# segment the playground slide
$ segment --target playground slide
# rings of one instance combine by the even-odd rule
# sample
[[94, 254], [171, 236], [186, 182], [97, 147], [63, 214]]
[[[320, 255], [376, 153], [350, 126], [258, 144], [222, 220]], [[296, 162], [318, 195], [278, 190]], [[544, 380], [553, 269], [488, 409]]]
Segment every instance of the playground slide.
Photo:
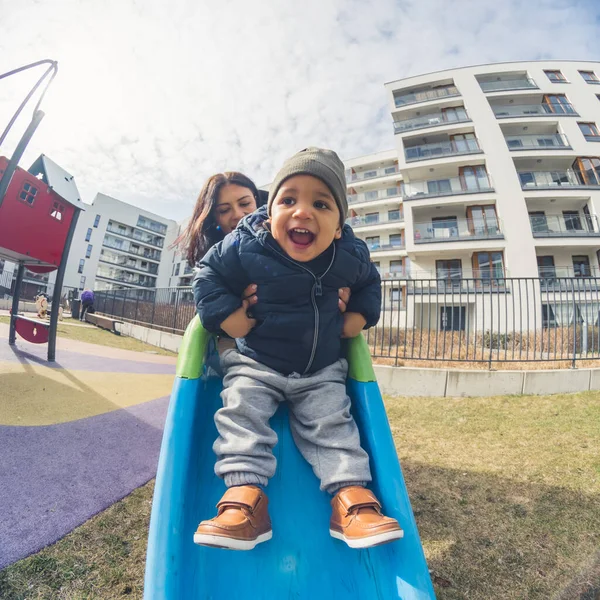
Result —
[[220, 406], [221, 379], [203, 377], [203, 360], [210, 337], [196, 317], [187, 329], [182, 346], [161, 449], [150, 525], [145, 580], [144, 600], [277, 600], [281, 599], [308, 600], [391, 600], [427, 600], [435, 598], [426, 563], [366, 343], [361, 335], [350, 342], [348, 351], [349, 369], [348, 390], [353, 402], [353, 413], [361, 431], [362, 444], [370, 454], [374, 489], [388, 514], [399, 520], [405, 532], [403, 539], [371, 549], [354, 550], [329, 536], [330, 497], [319, 490], [319, 484], [311, 469], [298, 452], [289, 431], [286, 406], [282, 405], [271, 422], [279, 440], [274, 450], [277, 460], [277, 472], [267, 488], [273, 531], [273, 539], [247, 552], [201, 547], [193, 544], [193, 534], [200, 520], [214, 516], [216, 504], [225, 490], [222, 481], [215, 476], [212, 446], [217, 434], [212, 416]]

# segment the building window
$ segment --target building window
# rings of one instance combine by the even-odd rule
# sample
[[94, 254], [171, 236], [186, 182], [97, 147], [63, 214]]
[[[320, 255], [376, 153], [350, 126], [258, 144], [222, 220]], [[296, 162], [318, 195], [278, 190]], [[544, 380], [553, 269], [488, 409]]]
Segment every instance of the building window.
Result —
[[25, 182], [18, 197], [28, 205], [33, 206], [38, 190], [37, 188], [33, 186], [29, 183]]
[[62, 222], [62, 218], [64, 210], [64, 206], [58, 202], [53, 202], [53, 206], [50, 212], [50, 216], [55, 219]]
[[380, 261], [372, 261], [373, 266], [374, 265], [378, 272], [380, 272]]
[[589, 257], [585, 255], [580, 255], [578, 256], [573, 256], [572, 258], [574, 274], [575, 277], [591, 277], [591, 268], [590, 264]]
[[446, 280], [460, 280], [462, 277], [462, 264], [460, 259], [451, 259], [447, 260], [436, 260], [436, 278]]
[[544, 71], [550, 81], [557, 83], [566, 82], [566, 79], [560, 70], [546, 70]]
[[580, 122], [578, 124], [583, 134], [585, 139], [589, 141], [600, 141], [600, 134], [597, 127], [595, 123], [591, 122]]
[[404, 262], [401, 260], [391, 260], [390, 263], [390, 273], [395, 274], [403, 274], [404, 270]]
[[575, 110], [569, 102], [567, 98], [564, 94], [554, 94], [552, 95], [545, 95], [543, 99], [543, 105], [547, 112], [557, 114], [575, 114]]
[[378, 236], [370, 236], [372, 237], [367, 237], [366, 236], [365, 241], [369, 249], [372, 250], [379, 248], [380, 244], [380, 237]]
[[600, 81], [594, 71], [580, 71], [579, 72], [585, 81], [589, 84], [600, 84]]
[[78, 268], [78, 272], [79, 274], [83, 273], [84, 265], [85, 265], [85, 261], [84, 259], [80, 259]]
[[175, 276], [179, 276], [180, 272], [180, 264], [182, 263], [176, 263], [175, 268]]
[[504, 276], [503, 256], [502, 252], [481, 252], [473, 254], [474, 277], [486, 280], [503, 278]]
[[91, 256], [93, 246], [90, 244], [89, 243], [86, 250], [86, 254], [85, 256], [86, 258], [90, 258]]
[[398, 247], [403, 247], [402, 234], [391, 234], [389, 237], [389, 242], [391, 246]]
[[401, 219], [400, 213], [400, 209], [395, 209], [391, 210], [388, 210], [388, 220], [391, 221], [397, 221]]
[[583, 185], [600, 185], [600, 158], [596, 157], [588, 157], [584, 158], [579, 158], [574, 162], [573, 167], [578, 179], [579, 183]]
[[377, 212], [373, 213], [368, 213], [365, 215], [364, 222], [367, 224], [371, 224], [380, 222], [379, 221], [379, 214], [380, 213]]
[[86, 278], [86, 276], [82, 276], [80, 279], [79, 288], [81, 290], [83, 290], [85, 286]]
[[101, 216], [100, 214], [96, 214], [94, 222], [93, 227], [96, 228], [100, 225], [99, 224]]
[[466, 311], [466, 307], [462, 306], [440, 306], [440, 331], [465, 331]]
[[92, 228], [88, 228], [86, 233], [85, 240], [87, 242], [89, 242], [91, 238], [92, 232]]

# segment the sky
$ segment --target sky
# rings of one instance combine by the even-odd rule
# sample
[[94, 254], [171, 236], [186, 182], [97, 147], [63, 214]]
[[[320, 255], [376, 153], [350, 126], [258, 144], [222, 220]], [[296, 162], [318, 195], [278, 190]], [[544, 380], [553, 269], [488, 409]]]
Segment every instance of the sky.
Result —
[[[300, 0], [0, 0], [0, 73], [47, 57], [58, 61], [59, 71], [41, 106], [46, 115], [20, 163], [25, 169], [43, 152], [74, 175], [84, 201], [90, 203], [99, 191], [176, 221], [188, 217], [206, 177], [223, 170], [241, 170], [259, 185], [269, 183], [286, 158], [309, 144], [335, 149], [343, 160], [394, 147], [392, 120], [386, 101], [384, 83], [405, 77], [449, 68], [503, 61], [553, 59], [600, 60], [600, 1], [596, 0]], [[0, 80], [0, 129], [4, 126], [43, 68]], [[34, 103], [29, 104], [0, 152], [9, 156], [31, 118]]]

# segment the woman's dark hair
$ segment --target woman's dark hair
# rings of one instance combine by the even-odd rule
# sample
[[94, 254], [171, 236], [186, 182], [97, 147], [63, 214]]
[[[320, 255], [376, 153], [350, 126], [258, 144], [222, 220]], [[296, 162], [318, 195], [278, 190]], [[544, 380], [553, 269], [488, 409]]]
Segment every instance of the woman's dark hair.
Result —
[[193, 267], [200, 261], [211, 247], [224, 238], [223, 232], [217, 228], [215, 210], [221, 189], [227, 185], [234, 184], [249, 189], [259, 207], [259, 191], [251, 179], [239, 172], [225, 172], [213, 175], [205, 183], [199, 195], [192, 215], [186, 228], [177, 239], [174, 244], [180, 248], [187, 259], [188, 264]]

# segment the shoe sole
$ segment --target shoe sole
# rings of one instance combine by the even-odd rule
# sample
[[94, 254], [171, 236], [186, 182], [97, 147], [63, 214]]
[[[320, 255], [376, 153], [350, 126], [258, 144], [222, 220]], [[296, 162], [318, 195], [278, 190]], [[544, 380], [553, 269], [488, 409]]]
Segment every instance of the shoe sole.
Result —
[[194, 543], [199, 545], [224, 549], [245, 551], [252, 550], [255, 546], [272, 538], [272, 530], [260, 535], [255, 540], [242, 540], [223, 536], [194, 533]]
[[404, 532], [400, 529], [386, 532], [368, 537], [360, 538], [348, 538], [342, 533], [332, 529], [330, 529], [330, 534], [333, 538], [338, 539], [346, 543], [350, 547], [354, 549], [360, 549], [372, 547], [388, 543], [400, 539], [404, 536]]

